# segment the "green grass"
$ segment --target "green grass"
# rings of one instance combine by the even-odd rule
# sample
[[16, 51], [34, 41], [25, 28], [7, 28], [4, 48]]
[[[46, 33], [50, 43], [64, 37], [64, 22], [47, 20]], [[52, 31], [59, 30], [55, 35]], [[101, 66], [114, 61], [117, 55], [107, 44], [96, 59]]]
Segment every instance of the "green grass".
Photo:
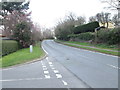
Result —
[[[104, 45], [99, 46], [101, 45], [96, 46], [98, 45], [93, 45], [98, 48], [85, 47], [83, 46], [94, 46], [88, 43], [80, 42], [64, 41], [61, 41], [57, 40], [56, 42], [62, 43], [66, 45], [78, 48], [87, 49], [88, 50], [95, 51], [99, 52], [113, 55], [120, 56], [120, 54], [117, 53], [119, 52], [108, 51], [106, 50], [102, 50], [105, 49], [114, 50], [118, 51], [118, 49], [114, 49], [115, 48], [114, 46], [113, 49], [110, 48], [113, 48], [111, 47], [105, 45], [105, 48]], [[73, 42], [73, 44], [84, 45], [82, 46], [72, 45]], [[68, 42], [66, 43], [63, 42]]]
[[103, 49], [107, 49], [114, 50], [118, 51], [118, 46], [117, 45], [113, 45], [101, 44], [93, 44], [86, 42], [82, 42], [70, 41], [64, 41], [64, 42], [76, 44], [81, 45], [87, 46], [91, 46]]
[[42, 49], [41, 47], [40, 49], [40, 45], [37, 45], [33, 47], [33, 51], [34, 52], [30, 53], [29, 48], [19, 50], [6, 56], [2, 57], [2, 60], [1, 59], [0, 62], [2, 61], [2, 68], [3, 67], [14, 66], [12, 65], [20, 64], [30, 61], [34, 59], [40, 58], [44, 56], [45, 54], [43, 50]]

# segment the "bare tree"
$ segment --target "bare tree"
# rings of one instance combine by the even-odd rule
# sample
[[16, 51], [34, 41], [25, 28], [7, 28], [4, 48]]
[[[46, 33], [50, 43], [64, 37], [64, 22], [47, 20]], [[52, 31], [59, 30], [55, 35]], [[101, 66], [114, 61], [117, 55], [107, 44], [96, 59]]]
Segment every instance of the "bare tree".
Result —
[[85, 17], [81, 16], [80, 16], [78, 17], [77, 18], [76, 23], [77, 25], [81, 25], [86, 23], [86, 21]]
[[104, 27], [107, 22], [107, 27], [108, 29], [110, 18], [110, 13], [105, 13], [101, 12], [101, 13], [96, 14], [96, 17], [97, 21], [101, 23], [101, 25], [102, 23]]
[[89, 16], [89, 22], [93, 22], [96, 21], [96, 17], [95, 16], [91, 16], [90, 18]]
[[112, 18], [112, 20], [115, 24], [117, 27], [118, 23], [118, 15], [116, 13]]
[[118, 11], [118, 26], [120, 26], [120, 0], [101, 0], [102, 2], [107, 3], [111, 6], [109, 7], [108, 8], [119, 10]]

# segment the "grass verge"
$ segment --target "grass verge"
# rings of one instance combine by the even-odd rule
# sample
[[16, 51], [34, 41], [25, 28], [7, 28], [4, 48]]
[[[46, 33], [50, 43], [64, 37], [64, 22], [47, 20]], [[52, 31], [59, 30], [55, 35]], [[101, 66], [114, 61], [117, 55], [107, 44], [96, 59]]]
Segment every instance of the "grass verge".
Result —
[[45, 57], [45, 54], [43, 50], [42, 49], [39, 44], [38, 44], [33, 47], [33, 51], [34, 52], [30, 53], [29, 48], [19, 50], [6, 56], [2, 57], [2, 61], [1, 59], [0, 62], [2, 62], [2, 67], [6, 67], [11, 66], [18, 64], [21, 64], [26, 62], [31, 61], [35, 59], [42, 58], [44, 55]]
[[[97, 52], [105, 53], [105, 54], [111, 54], [111, 55], [120, 56], [119, 52], [109, 51], [108, 50], [103, 50], [103, 49], [115, 50], [118, 51], [118, 49], [117, 48], [113, 48], [105, 45], [105, 48], [104, 45], [101, 45], [101, 46], [100, 45], [94, 45], [94, 47], [97, 47], [97, 48], [85, 47], [85, 46], [93, 46], [93, 45], [90, 44], [88, 43], [82, 43], [82, 42], [72, 42], [72, 41], [60, 41], [60, 40], [55, 40], [56, 42], [64, 44], [64, 45], [72, 46], [72, 47], [76, 47], [77, 48], [87, 49], [87, 50], [96, 51]], [[73, 45], [73, 44], [77, 44], [82, 46]], [[66, 44], [65, 42], [67, 42]], [[115, 47], [115, 46], [114, 47]], [[99, 48], [99, 49], [98, 49]]]

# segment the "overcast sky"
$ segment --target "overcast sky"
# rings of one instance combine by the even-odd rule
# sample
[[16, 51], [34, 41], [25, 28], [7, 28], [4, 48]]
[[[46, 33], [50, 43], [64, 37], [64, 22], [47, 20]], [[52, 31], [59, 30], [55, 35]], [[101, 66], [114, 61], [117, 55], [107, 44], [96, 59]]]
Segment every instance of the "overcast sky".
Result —
[[63, 17], [69, 13], [69, 12], [73, 12], [76, 16], [85, 16], [87, 19], [87, 21], [89, 17], [92, 16], [97, 15], [95, 14], [103, 11], [108, 12], [114, 12], [103, 8], [108, 5], [106, 4], [104, 4], [99, 1], [101, 0], [29, 0], [31, 1], [30, 4], [30, 9], [32, 12], [32, 19], [33, 21], [38, 23], [43, 27], [47, 27], [47, 28], [55, 26], [55, 25], [60, 18], [65, 18]]

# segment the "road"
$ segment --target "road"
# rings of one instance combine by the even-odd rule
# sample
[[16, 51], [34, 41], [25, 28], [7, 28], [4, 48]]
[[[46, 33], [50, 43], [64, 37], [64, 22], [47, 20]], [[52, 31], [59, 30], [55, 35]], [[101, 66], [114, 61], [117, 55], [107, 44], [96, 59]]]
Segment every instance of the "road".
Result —
[[89, 51], [87, 50], [79, 49], [67, 46], [60, 44], [57, 43], [52, 40], [45, 40], [44, 42], [43, 40], [42, 46], [47, 54], [47, 57], [44, 59], [43, 60], [28, 64], [17, 66], [11, 68], [5, 69], [2, 70], [2, 87], [5, 88], [91, 88], [118, 88], [118, 70], [120, 69], [118, 66], [118, 57], [105, 54], [103, 54], [96, 52]]

